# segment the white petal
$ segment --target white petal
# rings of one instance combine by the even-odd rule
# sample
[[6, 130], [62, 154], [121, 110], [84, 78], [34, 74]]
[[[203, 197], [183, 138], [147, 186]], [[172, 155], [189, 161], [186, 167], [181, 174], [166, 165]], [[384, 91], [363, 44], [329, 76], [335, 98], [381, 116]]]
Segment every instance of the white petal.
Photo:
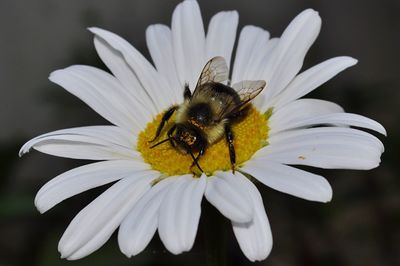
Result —
[[52, 179], [48, 182], [40, 189], [35, 198], [35, 204], [39, 211], [43, 213], [62, 201], [68, 198], [87, 190], [112, 182], [141, 171], [148, 170], [149, 166], [142, 162], [127, 160], [115, 160], [111, 161], [104, 161], [82, 166], [68, 171]]
[[90, 31], [103, 40], [109, 45], [121, 53], [124, 58], [134, 72], [141, 84], [148, 94], [159, 112], [173, 104], [173, 98], [171, 95], [171, 90], [168, 88], [168, 84], [164, 77], [157, 73], [153, 66], [148, 62], [146, 58], [124, 39], [115, 34], [105, 30], [97, 28], [89, 28]]
[[131, 131], [137, 133], [141, 130], [147, 121], [144, 121], [134, 114], [132, 103], [129, 99], [126, 89], [117, 81], [115, 77], [104, 71], [93, 67], [80, 65], [75, 65], [64, 69], [55, 71], [51, 73], [49, 79], [53, 82], [61, 86], [68, 91], [82, 100], [94, 110], [112, 123], [123, 128]]
[[311, 9], [307, 9], [294, 18], [282, 35], [276, 48], [273, 53], [273, 57], [265, 68], [263, 77], [267, 81], [268, 89], [265, 93], [267, 99], [272, 98], [285, 88], [288, 83], [292, 80], [299, 71], [301, 69], [305, 55], [319, 33], [321, 24], [321, 20], [317, 12]]
[[333, 169], [337, 168], [342, 169], [356, 169], [365, 170], [374, 168], [378, 166], [380, 162], [380, 156], [384, 149], [383, 145], [380, 140], [368, 133], [358, 130], [350, 128], [328, 127], [321, 127], [317, 128], [299, 129], [280, 133], [270, 137], [269, 140], [270, 145], [258, 151], [255, 155], [256, 158], [263, 158], [277, 162], [288, 164], [306, 165], [324, 168]]
[[356, 64], [357, 60], [353, 58], [345, 56], [337, 57], [325, 61], [303, 72], [294, 78], [293, 80], [281, 94], [277, 96], [275, 100], [272, 104], [275, 108], [279, 108], [284, 105], [307, 94], [315, 89], [335, 76], [342, 71]]
[[369, 147], [372, 149], [377, 149], [381, 152], [385, 151], [382, 143], [379, 139], [372, 135], [366, 132], [359, 130], [350, 128], [330, 127], [317, 127], [319, 128], [299, 129], [290, 131], [282, 132], [273, 136], [269, 137], [270, 147], [271, 149], [272, 145], [276, 146], [283, 144], [289, 144], [288, 146], [295, 143], [302, 144], [299, 141], [310, 139], [309, 140], [315, 139], [315, 141], [319, 141], [321, 139], [328, 139], [331, 137], [344, 137], [344, 142], [346, 137], [351, 138], [358, 138], [360, 144], [364, 145], [366, 148]]
[[82, 127], [59, 130], [41, 135], [27, 142], [20, 150], [19, 155], [21, 156], [33, 148], [41, 152], [57, 156], [78, 159], [100, 160], [129, 159], [141, 160], [141, 157], [135, 149], [136, 143], [136, 137], [123, 129], [113, 126], [91, 126], [89, 127]]
[[174, 95], [175, 103], [181, 103], [183, 100], [183, 87], [179, 81], [179, 77], [176, 71], [176, 66], [174, 60], [172, 42], [172, 36], [170, 28], [164, 25], [158, 24], [149, 26], [146, 31], [146, 37], [147, 45], [149, 49], [150, 53], [158, 72], [165, 77], [169, 84], [170, 89], [172, 94]]
[[265, 185], [281, 192], [305, 199], [313, 201], [326, 202], [330, 201], [332, 197], [332, 189], [328, 182], [324, 177], [317, 175], [298, 169], [278, 163], [269, 161], [264, 159], [254, 159], [253, 159], [246, 163], [246, 165], [240, 169], [251, 175]]
[[97, 53], [104, 63], [119, 81], [125, 89], [129, 98], [138, 114], [141, 114], [143, 119], [147, 119], [148, 122], [151, 118], [151, 115], [156, 115], [158, 111], [146, 91], [140, 83], [137, 77], [121, 53], [108, 44], [106, 41], [99, 37], [95, 36], [94, 39], [94, 43]]
[[[265, 80], [265, 75], [264, 77], [263, 71], [265, 67], [263, 66], [269, 65], [269, 63], [273, 58], [273, 54], [279, 41], [279, 38], [271, 38], [267, 43], [264, 48], [260, 51], [260, 56], [257, 60], [252, 66], [253, 70], [247, 73], [247, 78], [256, 80], [259, 79]], [[267, 83], [263, 91], [254, 99], [253, 98], [252, 104], [259, 110], [266, 110], [271, 106], [266, 104], [269, 102], [264, 91], [269, 89], [269, 84]]]
[[192, 248], [196, 234], [201, 211], [201, 203], [206, 185], [206, 176], [204, 175], [200, 178], [194, 178], [190, 175], [186, 175], [179, 178], [168, 191], [160, 208], [159, 221], [159, 235], [166, 248], [173, 254], [178, 254], [182, 252], [190, 250]]
[[174, 10], [172, 18], [172, 38], [175, 61], [180, 82], [182, 86], [187, 82], [192, 90], [194, 89], [202, 69], [207, 61], [205, 54], [205, 34], [199, 6], [197, 2], [193, 0], [187, 0], [180, 3]]
[[238, 15], [237, 11], [227, 11], [223, 12], [220, 12], [213, 16], [210, 21], [207, 34], [206, 41], [206, 58], [210, 59], [216, 56], [220, 56], [224, 57], [229, 68], [230, 68], [231, 57], [233, 48], [235, 41], [236, 33], [238, 22]]
[[355, 114], [349, 113], [333, 113], [329, 114], [318, 115], [313, 117], [309, 117], [301, 120], [295, 120], [291, 123], [286, 124], [285, 126], [280, 128], [280, 130], [284, 130], [305, 127], [309, 127], [318, 125], [327, 124], [347, 126], [352, 126], [370, 129], [378, 132], [386, 136], [386, 131], [384, 127], [379, 123], [373, 120], [363, 116]]
[[118, 241], [121, 251], [128, 257], [134, 256], [142, 251], [148, 244], [156, 231], [158, 223], [159, 210], [160, 206], [163, 201], [165, 196], [168, 191], [170, 185], [173, 184], [176, 178], [169, 177], [153, 186], [150, 191], [145, 194], [138, 202], [127, 216], [122, 222], [118, 234]]
[[117, 182], [82, 210], [72, 221], [64, 233], [59, 243], [58, 249], [64, 259], [75, 260], [84, 257], [98, 249], [105, 243], [120, 224], [123, 219], [145, 192], [151, 188], [150, 183], [152, 179], [156, 178], [159, 173], [151, 172], [143, 172], [139, 175], [127, 177]]
[[250, 261], [260, 261], [265, 259], [269, 254], [272, 248], [272, 235], [268, 219], [264, 207], [261, 195], [255, 186], [247, 178], [243, 177], [244, 181], [243, 189], [246, 189], [251, 197], [252, 204], [254, 207], [254, 215], [252, 221], [245, 223], [232, 222], [233, 230], [242, 251]]
[[240, 34], [232, 75], [232, 83], [236, 83], [245, 80], [261, 79], [264, 77], [261, 76], [259, 71], [261, 63], [265, 63], [266, 57], [265, 59], [266, 54], [269, 54], [270, 50], [268, 47], [269, 39], [270, 34], [266, 31], [261, 28], [254, 26], [245, 26], [242, 30]]
[[249, 195], [248, 191], [243, 189], [243, 185], [242, 174], [236, 172], [235, 175], [229, 172], [216, 172], [214, 176], [207, 179], [207, 187], [205, 193], [206, 199], [224, 215], [224, 216], [233, 221], [242, 222], [249, 222], [253, 216], [253, 208], [250, 195]]
[[286, 105], [279, 109], [274, 108], [273, 113], [268, 121], [270, 129], [269, 135], [271, 136], [281, 131], [289, 129], [294, 128], [293, 125], [301, 121], [316, 117], [322, 115], [336, 113], [340, 113], [344, 112], [343, 108], [336, 104], [331, 102], [317, 99], [300, 99], [292, 102]]

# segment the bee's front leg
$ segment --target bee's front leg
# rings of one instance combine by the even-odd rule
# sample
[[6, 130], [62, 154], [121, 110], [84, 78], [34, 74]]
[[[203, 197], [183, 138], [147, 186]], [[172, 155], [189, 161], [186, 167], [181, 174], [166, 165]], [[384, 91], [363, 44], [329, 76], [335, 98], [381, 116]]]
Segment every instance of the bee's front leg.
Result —
[[173, 136], [172, 135], [174, 131], [176, 128], [176, 124], [175, 124], [168, 130], [167, 134], [168, 138], [169, 139], [172, 146], [174, 147], [176, 146], [174, 140]]
[[177, 110], [178, 106], [172, 106], [167, 110], [163, 116], [161, 121], [158, 127], [154, 138], [150, 141], [148, 142], [152, 142], [156, 140], [159, 136], [166, 122], [168, 122], [168, 121], [175, 111]]
[[233, 142], [234, 138], [233, 133], [230, 126], [229, 125], [225, 125], [225, 134], [226, 140], [228, 144], [230, 159], [231, 164], [232, 172], [235, 173], [235, 170], [236, 156]]

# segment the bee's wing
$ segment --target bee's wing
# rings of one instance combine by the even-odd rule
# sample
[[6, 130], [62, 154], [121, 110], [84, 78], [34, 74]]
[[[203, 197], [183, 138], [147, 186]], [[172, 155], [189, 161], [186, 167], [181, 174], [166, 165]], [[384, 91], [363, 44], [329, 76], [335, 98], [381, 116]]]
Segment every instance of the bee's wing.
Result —
[[218, 56], [213, 58], [207, 62], [202, 71], [198, 81], [194, 93], [193, 91], [193, 96], [195, 96], [200, 91], [204, 84], [211, 82], [219, 83], [223, 82], [227, 80], [229, 76], [229, 72], [228, 67], [224, 58], [220, 56]]
[[232, 88], [235, 89], [239, 96], [241, 101], [241, 106], [243, 106], [249, 102], [253, 99], [265, 88], [266, 84], [267, 83], [263, 80], [255, 80], [253, 81], [246, 80], [239, 82], [232, 85]]
[[236, 90], [240, 98], [240, 103], [235, 105], [227, 103], [225, 109], [223, 109], [219, 115], [220, 119], [228, 117], [240, 111], [265, 88], [266, 84], [265, 80], [257, 80], [253, 81], [245, 80], [232, 85], [232, 88]]

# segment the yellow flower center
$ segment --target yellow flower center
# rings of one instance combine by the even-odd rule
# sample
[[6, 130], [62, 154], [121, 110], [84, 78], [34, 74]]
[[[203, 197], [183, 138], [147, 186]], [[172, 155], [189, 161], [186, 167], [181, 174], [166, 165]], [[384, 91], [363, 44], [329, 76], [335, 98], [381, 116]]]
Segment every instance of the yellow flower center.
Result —
[[[195, 166], [192, 167], [193, 160], [189, 154], [185, 154], [173, 147], [167, 142], [152, 148], [149, 148], [156, 143], [167, 138], [167, 131], [174, 124], [175, 117], [173, 116], [163, 129], [160, 135], [155, 142], [150, 142], [154, 137], [158, 126], [164, 113], [163, 111], [151, 122], [147, 124], [146, 128], [139, 134], [137, 148], [141, 153], [145, 162], [151, 165], [154, 170], [157, 170], [164, 174], [169, 176], [193, 173], [200, 175], [200, 170]], [[267, 144], [268, 130], [268, 119], [270, 114], [270, 110], [263, 115], [258, 112], [252, 105], [248, 113], [244, 119], [232, 124], [232, 129], [234, 136], [234, 145], [236, 156], [236, 167], [240, 167], [245, 162], [249, 160], [255, 152]], [[208, 146], [204, 154], [198, 161], [200, 166], [207, 175], [211, 175], [215, 170], [231, 170], [231, 165], [228, 147], [224, 136], [218, 141]]]

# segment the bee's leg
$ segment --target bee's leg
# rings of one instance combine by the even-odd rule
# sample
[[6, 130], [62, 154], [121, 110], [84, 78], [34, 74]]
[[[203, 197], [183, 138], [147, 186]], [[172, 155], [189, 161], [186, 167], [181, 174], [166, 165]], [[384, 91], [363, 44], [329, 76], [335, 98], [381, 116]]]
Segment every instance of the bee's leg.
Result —
[[190, 90], [189, 86], [186, 82], [184, 88], [184, 100], [190, 100], [192, 96], [192, 94]]
[[158, 138], [166, 122], [167, 122], [178, 107], [179, 106], [172, 106], [167, 110], [163, 116], [161, 121], [157, 129], [155, 137], [150, 141], [148, 142], [152, 142]]
[[176, 128], [176, 124], [175, 124], [168, 130], [167, 134], [168, 138], [169, 139], [172, 146], [175, 147], [175, 143], [173, 138], [172, 135], [172, 134]]
[[149, 147], [152, 148], [157, 147], [157, 146], [162, 144], [168, 141], [169, 141], [172, 146], [175, 147], [174, 137], [173, 139], [172, 134], [176, 127], [176, 124], [175, 124], [168, 130], [167, 135], [169, 137]]
[[226, 140], [228, 144], [230, 158], [231, 164], [232, 172], [235, 173], [235, 168], [236, 158], [235, 151], [233, 143], [233, 133], [230, 126], [229, 125], [225, 125], [225, 132]]

